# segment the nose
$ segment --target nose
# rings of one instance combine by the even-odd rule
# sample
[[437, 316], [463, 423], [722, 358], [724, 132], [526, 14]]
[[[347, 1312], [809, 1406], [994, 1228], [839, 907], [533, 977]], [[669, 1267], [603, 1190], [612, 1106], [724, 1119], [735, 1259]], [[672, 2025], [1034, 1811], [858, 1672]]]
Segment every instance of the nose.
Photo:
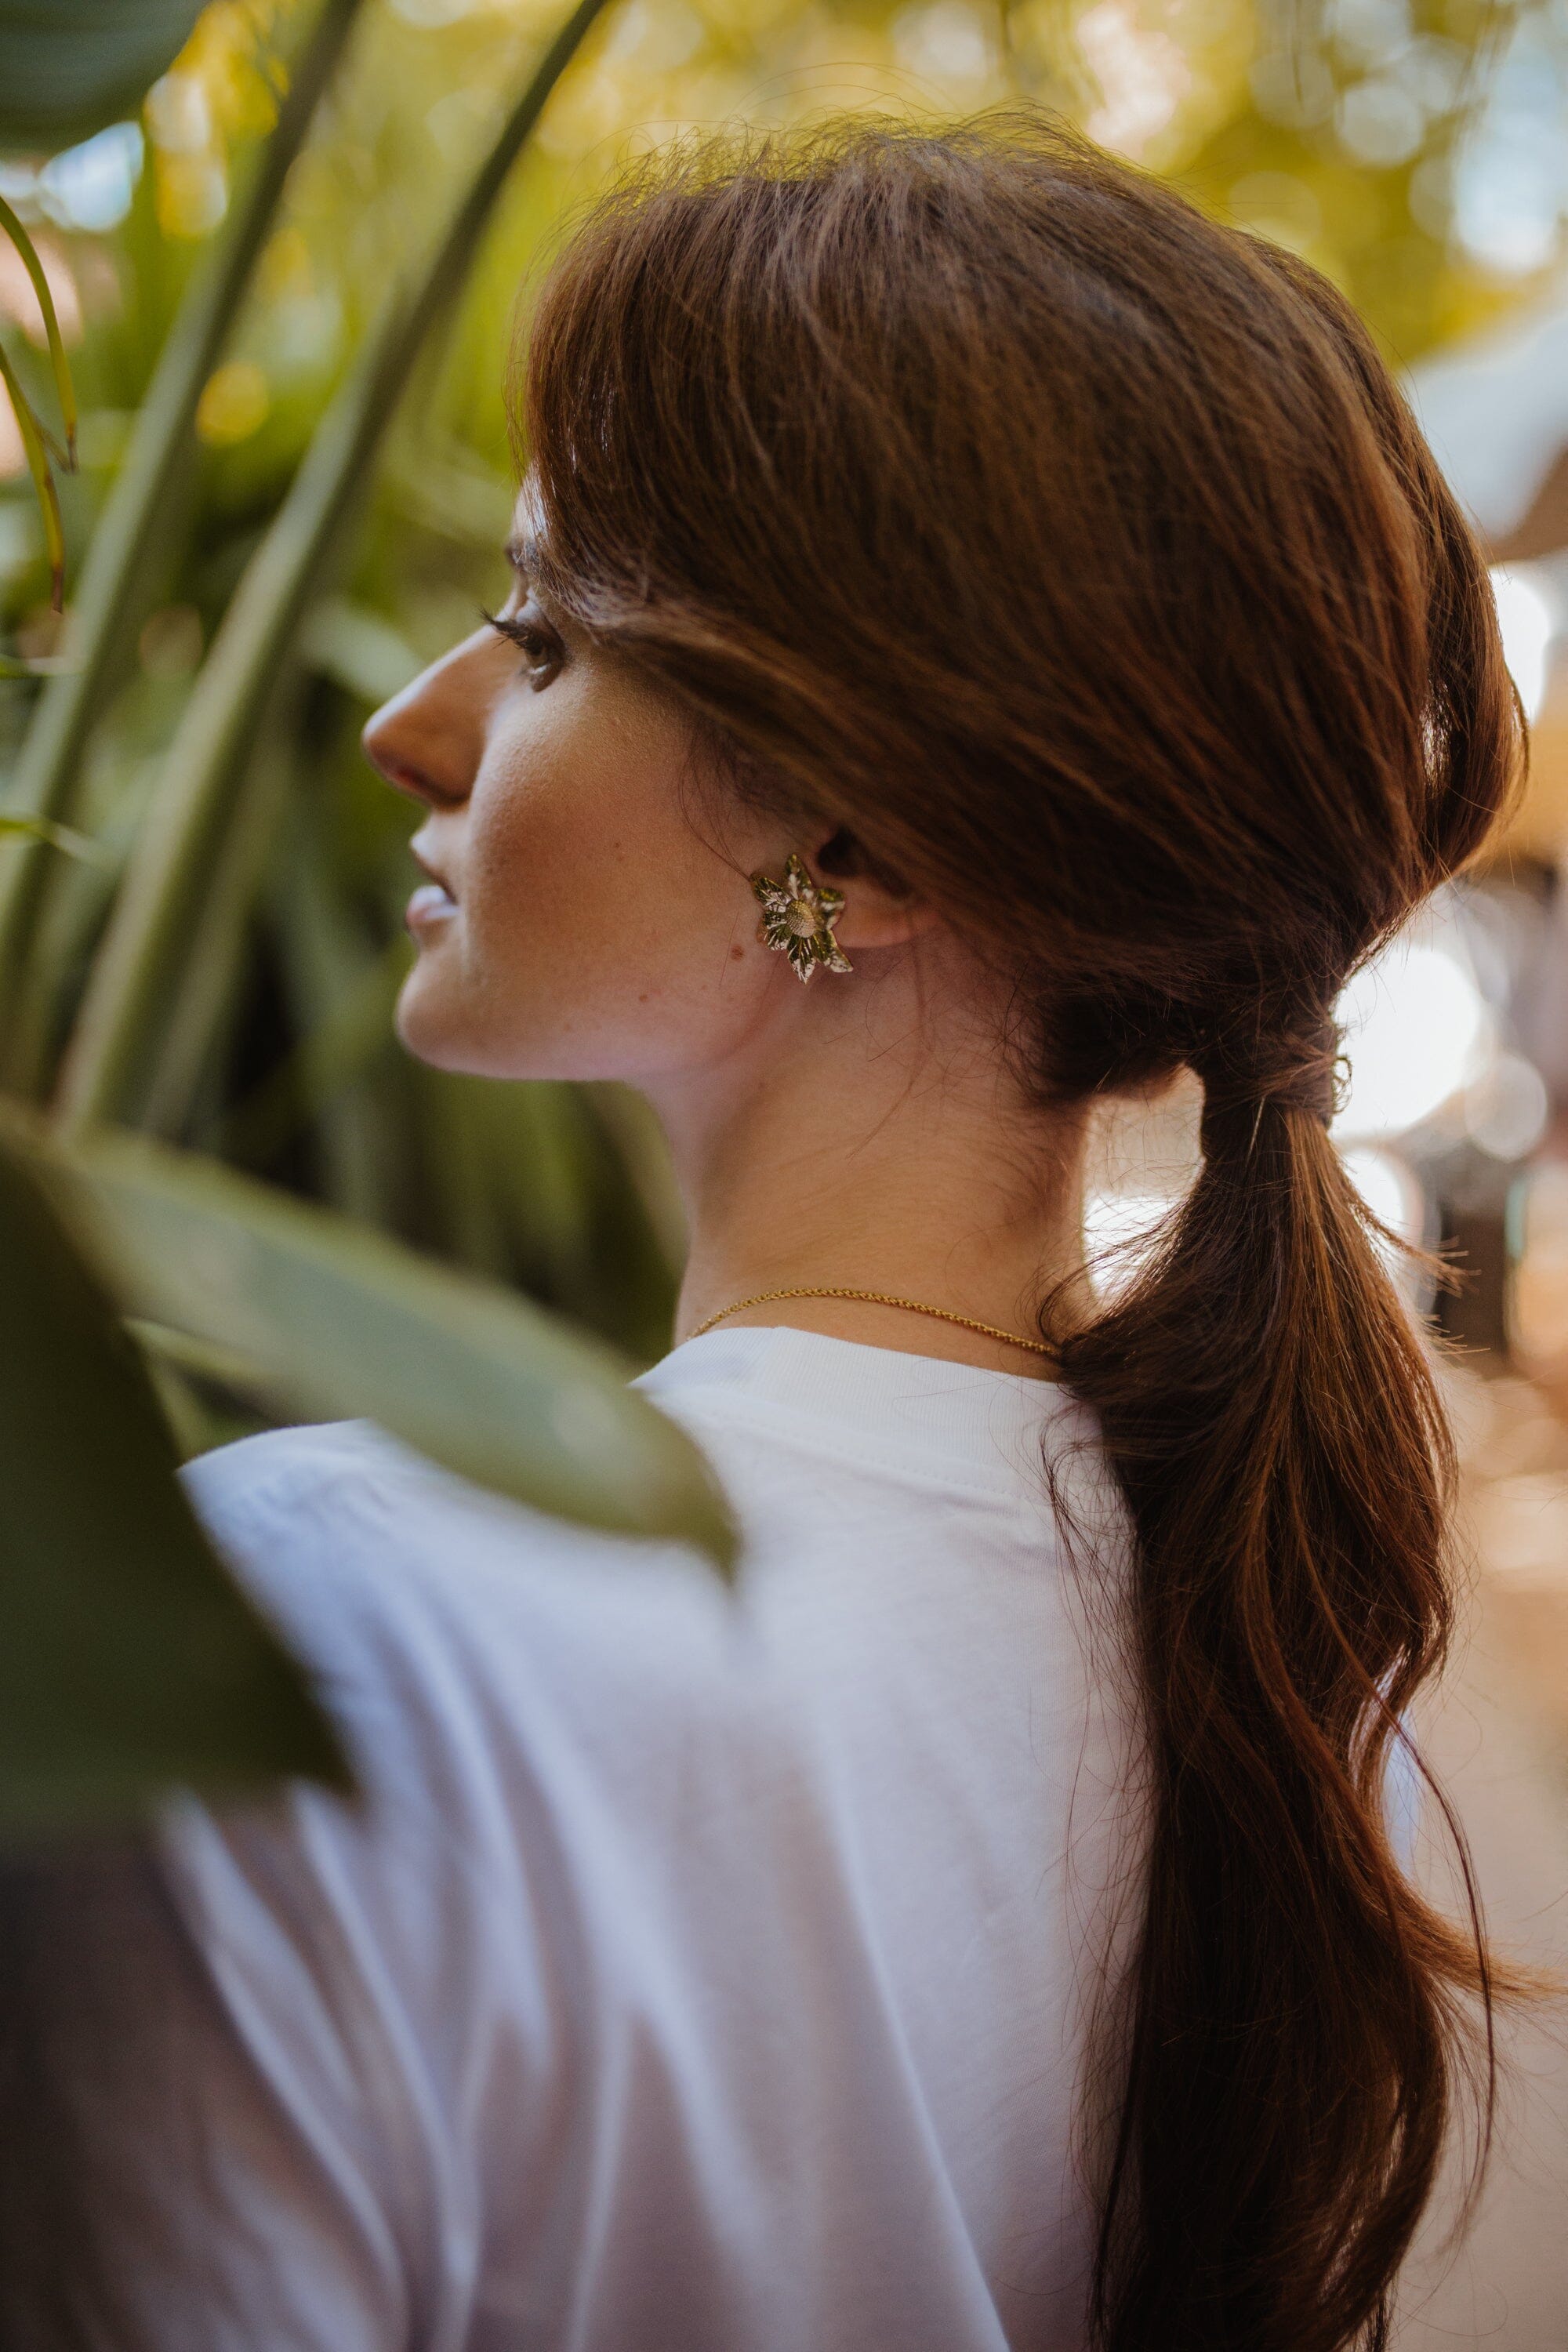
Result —
[[446, 654], [372, 715], [360, 738], [366, 757], [390, 784], [433, 808], [452, 808], [467, 802], [482, 752], [484, 699], [471, 673], [489, 635], [481, 630]]

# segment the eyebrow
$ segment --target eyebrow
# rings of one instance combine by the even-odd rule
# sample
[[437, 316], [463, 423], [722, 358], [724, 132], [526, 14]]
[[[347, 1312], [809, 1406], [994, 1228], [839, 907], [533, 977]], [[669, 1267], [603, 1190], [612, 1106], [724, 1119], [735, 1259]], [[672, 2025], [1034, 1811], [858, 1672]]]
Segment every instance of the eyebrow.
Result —
[[532, 580], [537, 568], [537, 540], [531, 533], [509, 539], [504, 551], [510, 565], [522, 580]]

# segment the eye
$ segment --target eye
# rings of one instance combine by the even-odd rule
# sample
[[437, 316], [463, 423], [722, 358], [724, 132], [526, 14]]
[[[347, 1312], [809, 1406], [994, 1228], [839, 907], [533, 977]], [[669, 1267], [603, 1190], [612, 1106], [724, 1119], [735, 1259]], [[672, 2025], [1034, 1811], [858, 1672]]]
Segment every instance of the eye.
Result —
[[486, 611], [483, 615], [487, 625], [522, 653], [524, 674], [537, 688], [548, 683], [564, 661], [564, 649], [557, 634], [546, 625], [531, 600], [517, 611], [495, 614]]

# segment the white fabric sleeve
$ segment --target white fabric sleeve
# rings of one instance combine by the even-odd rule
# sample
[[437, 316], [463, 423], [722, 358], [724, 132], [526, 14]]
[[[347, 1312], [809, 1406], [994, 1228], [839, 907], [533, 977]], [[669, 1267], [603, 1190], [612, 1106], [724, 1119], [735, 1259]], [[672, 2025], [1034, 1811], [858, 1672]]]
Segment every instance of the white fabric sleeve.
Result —
[[161, 1828], [165, 1881], [215, 1999], [196, 2062], [212, 2078], [191, 2085], [208, 2144], [202, 2179], [169, 2177], [166, 2194], [211, 2214], [212, 2263], [167, 2288], [170, 2346], [204, 2296], [211, 2300], [190, 2340], [204, 2352], [458, 2352], [468, 2336], [483, 2237], [479, 2137], [465, 2088], [490, 2074], [483, 1856], [475, 1853], [471, 1809], [449, 1764], [451, 1694], [443, 1695], [441, 1645], [401, 1590], [363, 1460], [331, 1433], [297, 1431], [233, 1447], [194, 1465], [186, 1476], [207, 1528], [304, 1661], [346, 1741], [362, 1789], [353, 1801], [298, 1786], [268, 1806], [220, 1815], [190, 1800], [172, 1809]]
[[395, 1981], [396, 1941], [384, 1935], [363, 1882], [378, 1871], [376, 1831], [331, 1801], [300, 1791], [268, 1811], [220, 1818], [190, 1802], [168, 1818], [162, 1841], [164, 1874], [214, 1998], [189, 2033], [188, 2103], [200, 2118], [200, 2163], [180, 2147], [146, 2153], [161, 2170], [159, 2195], [188, 2208], [179, 2235], [207, 2252], [177, 2277], [150, 2285], [164, 2305], [159, 2344], [200, 2344], [205, 2352], [257, 2352], [285, 2343], [295, 2352], [455, 2352], [464, 2337], [479, 2232], [420, 2047], [419, 2027]]
[[216, 1819], [188, 1804], [165, 1827], [159, 1861], [195, 1965], [164, 1965], [157, 1983], [136, 1982], [131, 2028], [157, 2009], [162, 2054], [181, 2069], [179, 2102], [132, 2091], [125, 2118], [142, 2175], [136, 2196], [149, 2224], [136, 2245], [107, 2238], [106, 2262], [121, 2273], [137, 2342], [161, 2352], [254, 2352], [286, 2344], [292, 2352], [395, 2352], [417, 2340], [407, 2247], [388, 2182], [395, 2171], [369, 2145], [388, 2085], [361, 2080], [367, 2004], [348, 1967], [329, 1961], [321, 1929], [301, 1937], [297, 1907], [310, 1905], [310, 1829], [292, 1806], [270, 1818]]

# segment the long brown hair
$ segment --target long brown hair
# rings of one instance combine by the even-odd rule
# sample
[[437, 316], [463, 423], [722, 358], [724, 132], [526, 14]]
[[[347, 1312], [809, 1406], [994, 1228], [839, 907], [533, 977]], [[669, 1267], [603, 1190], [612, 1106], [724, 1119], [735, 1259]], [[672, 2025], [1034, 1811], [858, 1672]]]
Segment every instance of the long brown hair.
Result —
[[1131, 1631], [1154, 1769], [1146, 1910], [1125, 2009], [1120, 2119], [1103, 2181], [1092, 2326], [1108, 2352], [1303, 2352], [1384, 2342], [1394, 2279], [1428, 2193], [1451, 2115], [1466, 1995], [1491, 1998], [1484, 1942], [1429, 1908], [1395, 1863], [1384, 1814], [1384, 1774], [1403, 1711], [1442, 1659], [1452, 1605], [1444, 1566], [1448, 1439], [1426, 1361], [1328, 1134], [1336, 997], [1349, 972], [1483, 842], [1520, 770], [1522, 737], [1481, 555], [1362, 324], [1320, 275], [1022, 110], [942, 131], [842, 125], [802, 142], [700, 147], [649, 165], [594, 212], [554, 267], [535, 315], [519, 407], [543, 515], [542, 576], [565, 609], [681, 696], [758, 778], [844, 828], [844, 856], [890, 868], [1015, 972], [1031, 1072], [1043, 1097], [1069, 1101], [1190, 1066], [1205, 1085], [1202, 1174], [1146, 1274], [1100, 1320], [1065, 1338], [1063, 1377], [1094, 1408], [1137, 1533]]

